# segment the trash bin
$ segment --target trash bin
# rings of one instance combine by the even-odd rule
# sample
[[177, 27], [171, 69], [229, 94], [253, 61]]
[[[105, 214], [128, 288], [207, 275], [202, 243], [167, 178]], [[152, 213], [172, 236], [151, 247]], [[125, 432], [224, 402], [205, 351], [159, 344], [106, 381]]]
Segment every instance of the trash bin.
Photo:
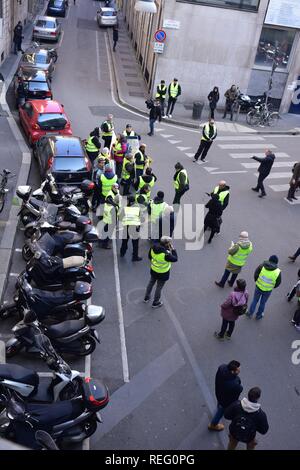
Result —
[[193, 112], [192, 116], [194, 120], [200, 120], [201, 118], [202, 111], [204, 106], [204, 103], [199, 101], [193, 103]]

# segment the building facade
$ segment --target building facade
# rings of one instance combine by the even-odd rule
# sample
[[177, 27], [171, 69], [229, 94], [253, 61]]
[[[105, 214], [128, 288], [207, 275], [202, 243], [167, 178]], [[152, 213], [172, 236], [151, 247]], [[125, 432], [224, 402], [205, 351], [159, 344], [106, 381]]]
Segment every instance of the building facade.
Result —
[[[233, 84], [237, 84], [242, 92], [255, 96], [261, 95], [269, 89], [271, 73], [273, 68], [270, 96], [280, 107], [280, 112], [288, 112], [294, 92], [293, 88], [300, 75], [300, 0], [156, 0], [157, 14], [141, 13], [134, 10], [135, 0], [127, 0], [123, 5], [123, 12], [128, 30], [135, 49], [137, 57], [150, 93], [161, 78], [169, 82], [176, 76], [182, 87], [181, 102], [190, 103], [199, 99], [207, 102], [207, 95], [214, 86], [219, 86], [222, 105], [225, 99], [223, 94]], [[162, 53], [154, 52], [154, 33], [161, 28], [167, 33]], [[294, 15], [290, 15], [292, 6]]]

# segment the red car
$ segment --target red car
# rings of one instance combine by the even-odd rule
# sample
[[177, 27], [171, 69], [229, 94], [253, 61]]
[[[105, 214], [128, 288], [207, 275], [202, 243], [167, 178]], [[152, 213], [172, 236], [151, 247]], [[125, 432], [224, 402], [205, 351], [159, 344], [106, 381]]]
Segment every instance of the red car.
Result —
[[34, 145], [40, 138], [46, 134], [52, 134], [69, 136], [73, 134], [70, 122], [64, 111], [64, 107], [56, 101], [50, 100], [28, 100], [23, 106], [19, 107], [19, 115], [21, 124], [28, 138], [30, 145]]

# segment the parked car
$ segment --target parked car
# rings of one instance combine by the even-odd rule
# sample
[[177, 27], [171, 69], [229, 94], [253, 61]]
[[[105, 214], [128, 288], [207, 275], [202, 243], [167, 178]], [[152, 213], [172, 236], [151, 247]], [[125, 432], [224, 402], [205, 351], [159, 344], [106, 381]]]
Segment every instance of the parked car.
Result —
[[53, 96], [52, 97], [51, 85], [49, 80], [45, 72], [40, 70], [31, 70], [27, 71], [19, 70], [15, 76], [14, 85], [14, 89], [16, 101], [16, 107], [23, 104], [26, 100], [41, 99], [48, 99], [52, 100]]
[[67, 15], [66, 14], [68, 3], [66, 0], [49, 0], [46, 12], [47, 15], [58, 17], [56, 16], [64, 17]]
[[72, 135], [71, 124], [64, 111], [64, 107], [56, 101], [48, 100], [29, 100], [23, 105], [19, 107], [19, 112], [20, 122], [28, 138], [30, 145], [34, 145], [43, 135], [51, 133], [62, 135]]
[[118, 21], [117, 15], [117, 11], [113, 8], [108, 8], [104, 7], [97, 11], [97, 20], [99, 27], [106, 26], [112, 26], [117, 25]]
[[38, 16], [35, 21], [33, 25], [33, 29], [32, 40], [41, 39], [52, 41], [58, 41], [61, 33], [61, 25], [56, 18], [47, 16]]
[[92, 166], [90, 160], [87, 155], [83, 144], [80, 138], [74, 136], [70, 137], [58, 135], [51, 136], [43, 136], [36, 144], [34, 151], [34, 156], [37, 160], [41, 177], [43, 180], [50, 171], [58, 184], [64, 184], [80, 185], [84, 179], [91, 179]]
[[24, 70], [37, 70], [35, 69], [44, 70], [47, 74], [49, 79], [51, 80], [55, 69], [54, 60], [51, 50], [41, 47], [31, 47], [26, 50], [21, 59], [18, 66]]

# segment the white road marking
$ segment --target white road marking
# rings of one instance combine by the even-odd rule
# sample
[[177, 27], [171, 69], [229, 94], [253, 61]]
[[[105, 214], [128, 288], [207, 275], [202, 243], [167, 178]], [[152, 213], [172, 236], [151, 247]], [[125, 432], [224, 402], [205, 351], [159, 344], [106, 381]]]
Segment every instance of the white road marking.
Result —
[[218, 146], [222, 149], [268, 149], [273, 149], [278, 148], [274, 145], [272, 144], [218, 144]]
[[[298, 162], [289, 162], [285, 161], [287, 162], [274, 162], [272, 168], [277, 167], [277, 168], [288, 167], [293, 167], [294, 164]], [[249, 169], [253, 168], [257, 168], [257, 167], [259, 164], [259, 162], [254, 162], [256, 163], [241, 163], [242, 166]]]
[[164, 131], [166, 129], [160, 128], [155, 128], [155, 131], [158, 132]]
[[181, 151], [185, 151], [190, 149], [192, 147], [179, 147], [181, 146], [177, 147], [177, 149], [179, 149]]
[[[244, 158], [251, 158], [253, 155], [253, 153], [229, 153], [230, 157], [235, 159]], [[276, 159], [279, 158], [291, 158], [287, 153], [281, 152], [276, 152], [275, 155]], [[264, 158], [265, 157], [265, 153], [257, 153], [254, 155], [260, 158]]]
[[217, 170], [218, 170], [218, 168], [206, 167], [204, 167], [205, 170], [209, 172], [211, 172]]
[[99, 82], [101, 81], [101, 77], [100, 60], [100, 53], [99, 38], [98, 31], [96, 31], [96, 55], [97, 73], [97, 78]]
[[170, 135], [160, 134], [161, 137], [167, 138], [174, 137], [174, 135]]
[[209, 174], [232, 174], [247, 173], [247, 170], [234, 170], [232, 171], [220, 171], [212, 172]]
[[[124, 318], [122, 306], [121, 292], [120, 285], [120, 280], [118, 264], [117, 255], [116, 241], [114, 238], [112, 241], [113, 248], [114, 266], [115, 282], [117, 298], [117, 305], [119, 321], [120, 338], [121, 346], [121, 350], [123, 373], [123, 378], [124, 382], [129, 382], [129, 373], [128, 358], [127, 353], [125, 331], [124, 322]], [[117, 103], [114, 96], [114, 85], [112, 77], [112, 67], [110, 61], [108, 60], [109, 71], [111, 88], [111, 97], [113, 102], [118, 106], [126, 109]], [[105, 42], [107, 53], [107, 57], [109, 57], [108, 40], [105, 34]]]
[[169, 143], [173, 144], [177, 144], [183, 142], [180, 140], [176, 141], [178, 140], [168, 140]]
[[289, 184], [283, 184], [281, 185], [271, 185], [267, 186], [270, 188], [275, 192], [284, 192], [282, 191], [287, 192], [289, 190], [290, 186]]
[[194, 157], [194, 153], [186, 153], [184, 154], [190, 158]]
[[244, 135], [246, 136], [239, 135], [237, 136], [218, 136], [216, 139], [216, 141], [240, 141], [249, 140], [260, 141], [264, 140], [264, 138], [260, 136], [256, 136], [250, 135], [251, 136]]
[[12, 273], [12, 271], [9, 275], [12, 277], [17, 277], [20, 275], [17, 273]]
[[[270, 179], [285, 178], [290, 179], [291, 177], [291, 172], [275, 172], [268, 175], [266, 179]], [[255, 173], [255, 176], [258, 176], [258, 173]]]
[[22, 249], [20, 248], [15, 248], [15, 252], [22, 252]]

